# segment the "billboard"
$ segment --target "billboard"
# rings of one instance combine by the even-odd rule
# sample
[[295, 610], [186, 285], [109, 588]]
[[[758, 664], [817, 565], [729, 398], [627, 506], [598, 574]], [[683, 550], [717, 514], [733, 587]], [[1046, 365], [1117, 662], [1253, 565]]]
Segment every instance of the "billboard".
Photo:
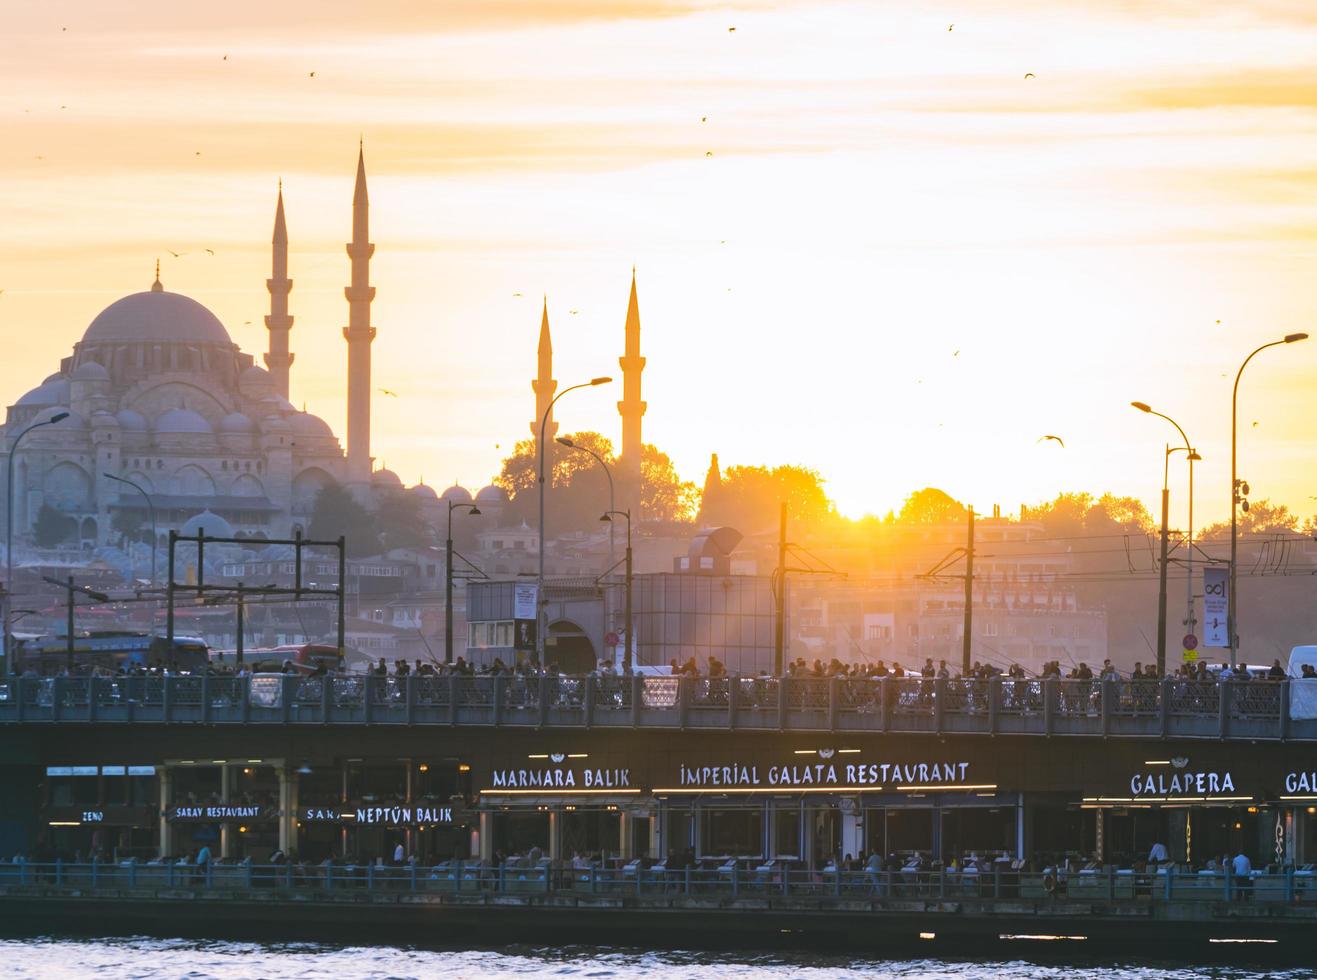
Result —
[[1229, 618], [1228, 569], [1222, 565], [1210, 565], [1204, 568], [1203, 576], [1204, 594], [1204, 646], [1224, 649], [1230, 646], [1228, 623]]

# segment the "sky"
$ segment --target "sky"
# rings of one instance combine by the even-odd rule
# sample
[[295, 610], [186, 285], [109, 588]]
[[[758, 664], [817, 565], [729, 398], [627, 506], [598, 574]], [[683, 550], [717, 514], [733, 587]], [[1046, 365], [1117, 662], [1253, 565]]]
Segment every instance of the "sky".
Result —
[[[631, 271], [636, 267], [642, 327], [646, 440], [668, 452], [685, 478], [701, 483], [712, 452], [726, 465], [795, 463], [816, 468], [844, 514], [884, 514], [920, 486], [937, 486], [984, 513], [1079, 490], [1135, 495], [1157, 511], [1169, 424], [1128, 407], [1138, 399], [1177, 419], [1197, 447], [1195, 524], [1228, 518], [1231, 386], [1240, 363], [1259, 344], [1317, 326], [1317, 15], [1310, 3], [1142, 0], [706, 3], [701, 0], [290, 0], [199, 5], [10, 0], [0, 47], [0, 393], [7, 405], [52, 372], [102, 307], [150, 284], [158, 256], [164, 285], [212, 308], [245, 351], [263, 352], [273, 201], [282, 178], [290, 237], [292, 397], [344, 434], [349, 208], [359, 138], [370, 178], [375, 326], [373, 456], [411, 483], [485, 485], [530, 425], [541, 299], [547, 294], [559, 387], [607, 373], [618, 382], [566, 396], [556, 410], [562, 432], [596, 429], [620, 442], [618, 367]], [[1239, 468], [1254, 496], [1317, 513], [1315, 340], [1259, 353], [1239, 386]], [[1185, 463], [1176, 455], [1171, 474], [1172, 526], [1186, 522]]]

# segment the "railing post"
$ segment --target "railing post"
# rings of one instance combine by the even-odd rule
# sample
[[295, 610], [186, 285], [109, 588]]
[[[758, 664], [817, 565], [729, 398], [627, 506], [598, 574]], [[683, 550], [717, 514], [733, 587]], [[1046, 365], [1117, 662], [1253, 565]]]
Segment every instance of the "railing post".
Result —
[[320, 721], [322, 725], [330, 723], [332, 712], [334, 684], [333, 675], [326, 674], [322, 679], [320, 713]]
[[584, 680], [583, 701], [583, 727], [588, 730], [592, 727], [597, 679], [596, 675], [592, 672], [586, 675]]
[[631, 676], [631, 704], [632, 714], [631, 723], [633, 728], [640, 727], [643, 696], [643, 675], [636, 673]]
[[97, 857], [93, 855], [91, 862], [91, 872], [90, 876], [91, 882], [91, 886], [94, 890], [98, 884], [98, 869], [99, 861]]
[[727, 678], [728, 689], [727, 706], [727, 727], [729, 731], [736, 728], [736, 715], [741, 684], [739, 674]]
[[[943, 731], [947, 684], [947, 679], [939, 677], [934, 679], [933, 690], [933, 696], [934, 700], [933, 709], [935, 732], [941, 735]], [[967, 677], [961, 681], [967, 691], [972, 680]]]
[[589, 890], [592, 895], [597, 893], [597, 867], [591, 862], [589, 869]]
[[1159, 716], [1160, 736], [1164, 738], [1169, 736], [1172, 681], [1169, 676], [1163, 676], [1160, 680], [1158, 687], [1159, 697]]
[[32, 686], [26, 683], [28, 679], [20, 676], [15, 678], [13, 688], [17, 694], [17, 699], [16, 720], [19, 722], [25, 721], [26, 693]]
[[492, 725], [499, 728], [502, 724], [505, 682], [504, 674], [493, 675], [492, 682], [492, 701], [491, 705], [492, 717]]
[[289, 889], [293, 888], [293, 866], [291, 862], [285, 861], [284, 867], [285, 875], [285, 887]]
[[1278, 707], [1278, 738], [1283, 741], [1288, 739], [1290, 728], [1290, 690], [1291, 684], [1288, 678], [1280, 681], [1278, 694], [1280, 701]]
[[373, 716], [373, 706], [376, 693], [377, 681], [382, 679], [368, 673], [364, 676], [363, 695], [364, 699], [363, 706], [363, 719], [365, 724], [370, 724]]
[[57, 857], [55, 864], [55, 882], [56, 886], [61, 886], [63, 882], [62, 865], [63, 863], [61, 858]]
[[447, 678], [449, 701], [449, 726], [456, 726], [458, 717], [458, 675], [454, 674], [449, 674]]
[[1049, 676], [1043, 679], [1042, 684], [1043, 698], [1044, 734], [1048, 736], [1054, 733], [1057, 690], [1057, 678]]
[[1001, 865], [1000, 861], [993, 861], [993, 899], [998, 901], [1001, 897], [1001, 880], [1002, 876]]
[[679, 728], [685, 730], [687, 726], [690, 695], [690, 677], [683, 675], [678, 678], [678, 698]]
[[684, 871], [684, 892], [687, 897], [689, 897], [691, 890], [691, 870], [688, 866]]
[[414, 725], [415, 719], [416, 691], [415, 683], [419, 679], [414, 675], [409, 673], [405, 678], [404, 685], [405, 711], [405, 724], [409, 726]]
[[947, 871], [944, 863], [940, 868], [938, 873], [939, 879], [939, 897], [945, 899], [947, 892]]
[[998, 731], [1001, 696], [1003, 683], [1000, 675], [993, 674], [989, 677], [987, 690], [988, 710], [988, 734], [995, 735]]
[[789, 897], [790, 891], [790, 868], [786, 866], [783, 866], [782, 873], [782, 892], [784, 897]]
[[776, 680], [778, 700], [777, 704], [778, 726], [780, 732], [785, 732], [788, 728], [789, 686], [790, 679], [784, 675]]
[[[1229, 903], [1232, 899], [1233, 884], [1232, 877], [1232, 867], [1228, 860], [1225, 864], [1223, 880], [1224, 894], [1224, 900]], [[1169, 885], [1168, 887], [1168, 899], [1169, 897]]]
[[375, 865], [373, 861], [370, 861], [367, 866], [367, 890], [373, 893], [375, 877], [374, 878]]
[[828, 725], [830, 731], [836, 732], [838, 728], [840, 697], [840, 678], [832, 675], [828, 680]]
[[[280, 689], [281, 709], [283, 724], [291, 723], [294, 688], [293, 682], [295, 675], [281, 674]], [[203, 678], [203, 696], [204, 694], [204, 676]]]
[[[27, 862], [23, 861], [20, 865], [19, 870], [19, 880], [21, 886], [25, 886], [28, 884], [27, 877]], [[94, 869], [93, 869], [93, 888], [95, 880]]]
[[731, 871], [731, 893], [734, 900], [738, 897], [739, 889], [739, 865], [734, 862]]
[[253, 889], [254, 874], [254, 865], [250, 862], [245, 863], [245, 881], [246, 889], [249, 891]]
[[167, 863], [168, 873], [168, 883], [171, 888], [174, 886], [175, 864], [173, 860], [169, 860]]
[[1113, 705], [1112, 700], [1116, 693], [1116, 687], [1109, 677], [1101, 681], [1101, 703], [1100, 707], [1101, 715], [1101, 732], [1104, 738], [1111, 734], [1111, 722]]
[[410, 888], [413, 893], [417, 890], [417, 867], [415, 861], [409, 865], [410, 879]]
[[1290, 865], [1285, 868], [1285, 903], [1290, 904], [1294, 903], [1295, 893], [1295, 882], [1294, 877], [1295, 869], [1293, 865]]
[[[1165, 893], [1164, 897], [1167, 902], [1172, 901], [1173, 895], [1173, 882], [1175, 871], [1175, 867], [1173, 863], [1167, 866], [1166, 870]], [[1229, 884], [1227, 880], [1227, 889], [1229, 888]]]
[[326, 891], [332, 891], [333, 885], [333, 866], [332, 861], [325, 866], [326, 870], [325, 883]]
[[1219, 694], [1218, 717], [1219, 721], [1218, 738], [1223, 739], [1228, 738], [1230, 727], [1230, 720], [1234, 686], [1232, 680], [1228, 679], [1219, 684]]
[[1108, 864], [1106, 869], [1107, 873], [1107, 900], [1114, 903], [1116, 896], [1116, 877], [1114, 864]]
[[88, 695], [87, 718], [88, 722], [94, 722], [97, 720], [98, 694], [98, 689], [103, 683], [107, 683], [108, 679], [88, 677]]
[[840, 899], [842, 891], [842, 880], [843, 870], [838, 864], [834, 877], [834, 883], [833, 893], [835, 898]]
[[[200, 680], [201, 720], [203, 724], [209, 724], [211, 707], [208, 688], [209, 680], [209, 674], [202, 674]], [[284, 721], [288, 721], [286, 711]]]
[[66, 678], [57, 676], [52, 679], [52, 699], [51, 716], [52, 720], [57, 722], [61, 720], [62, 715], [63, 702], [65, 694], [65, 684]]
[[[536, 675], [535, 681], [537, 693], [538, 719], [538, 727], [542, 729], [547, 725], [549, 702], [548, 695], [550, 688], [547, 674]], [[561, 690], [559, 679], [555, 676], [552, 688], [557, 691]]]
[[213, 871], [214, 863], [213, 860], [207, 862], [205, 876], [205, 885], [208, 890], [213, 886]]

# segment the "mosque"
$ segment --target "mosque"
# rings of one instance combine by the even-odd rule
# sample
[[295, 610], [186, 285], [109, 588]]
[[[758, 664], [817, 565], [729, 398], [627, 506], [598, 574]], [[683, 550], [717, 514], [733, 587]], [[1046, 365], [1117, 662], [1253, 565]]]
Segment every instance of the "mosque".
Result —
[[[324, 419], [296, 408], [288, 399], [293, 319], [289, 312], [288, 239], [280, 187], [274, 223], [264, 368], [238, 347], [216, 315], [191, 298], [164, 290], [159, 273], [149, 289], [117, 300], [97, 315], [59, 369], [9, 407], [2, 431], [8, 468], [13, 441], [32, 426], [64, 414], [58, 423], [41, 425], [24, 438], [15, 462], [13, 524], [16, 543], [29, 539], [38, 514], [46, 504], [70, 518], [77, 543], [90, 550], [119, 540], [116, 525], [144, 526], [153, 508], [160, 542], [171, 527], [190, 532], [203, 522], [208, 534], [259, 539], [287, 537], [307, 527], [318, 491], [329, 483], [343, 484], [368, 503], [390, 493], [413, 493], [432, 526], [441, 527], [450, 501], [472, 501], [470, 492], [457, 485], [439, 495], [424, 483], [407, 489], [394, 472], [375, 468], [370, 450], [372, 302], [376, 290], [370, 284], [369, 204], [363, 151], [359, 152], [354, 193], [348, 300], [346, 452]], [[640, 395], [639, 316], [633, 275], [626, 327], [623, 398], [618, 407], [623, 420], [620, 505], [637, 506], [640, 480]], [[534, 431], [555, 394], [547, 308], [541, 326]], [[508, 497], [492, 485], [476, 493], [486, 526], [496, 526]], [[552, 412], [546, 436], [553, 441]]]

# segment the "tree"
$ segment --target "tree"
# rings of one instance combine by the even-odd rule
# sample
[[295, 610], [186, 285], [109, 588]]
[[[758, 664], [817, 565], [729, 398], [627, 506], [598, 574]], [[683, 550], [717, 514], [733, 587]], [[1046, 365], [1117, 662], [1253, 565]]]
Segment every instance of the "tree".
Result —
[[809, 468], [788, 464], [771, 468], [760, 466], [731, 466], [723, 473], [718, 501], [704, 509], [705, 520], [711, 525], [724, 524], [734, 526], [748, 534], [776, 528], [781, 504], [787, 503], [789, 519], [795, 524], [815, 529], [834, 516], [833, 506], [823, 489], [823, 481], [817, 472]]
[[307, 535], [316, 540], [333, 540], [342, 535], [346, 537], [346, 549], [349, 557], [361, 557], [377, 553], [380, 548], [373, 517], [367, 509], [356, 500], [348, 490], [335, 482], [321, 487], [316, 496]]
[[381, 550], [417, 547], [430, 542], [433, 532], [422, 516], [419, 503], [412, 495], [400, 492], [390, 492], [381, 500], [374, 516], [375, 531]]
[[123, 545], [133, 542], [145, 540], [149, 541], [150, 535], [146, 528], [141, 516], [137, 511], [126, 508], [120, 508], [114, 512], [111, 522], [111, 529], [118, 534]]
[[909, 525], [930, 525], [960, 523], [966, 519], [967, 512], [964, 506], [940, 489], [928, 487], [911, 494], [906, 500], [896, 518], [897, 523]]
[[[1300, 523], [1298, 517], [1290, 512], [1287, 506], [1282, 504], [1272, 505], [1268, 498], [1255, 502], [1250, 502], [1248, 511], [1240, 510], [1237, 517], [1237, 529], [1239, 535], [1254, 534], [1273, 534], [1299, 531]], [[1230, 525], [1228, 520], [1210, 525], [1195, 534], [1198, 540], [1217, 540], [1229, 538]]]
[[698, 509], [700, 497], [693, 482], [682, 481], [668, 455], [651, 444], [644, 444], [642, 448], [641, 467], [641, 511], [645, 520], [668, 523], [689, 523]]
[[55, 547], [68, 541], [75, 533], [77, 526], [77, 521], [44, 502], [38, 512], [33, 530], [35, 544], [39, 547], [48, 548]]

